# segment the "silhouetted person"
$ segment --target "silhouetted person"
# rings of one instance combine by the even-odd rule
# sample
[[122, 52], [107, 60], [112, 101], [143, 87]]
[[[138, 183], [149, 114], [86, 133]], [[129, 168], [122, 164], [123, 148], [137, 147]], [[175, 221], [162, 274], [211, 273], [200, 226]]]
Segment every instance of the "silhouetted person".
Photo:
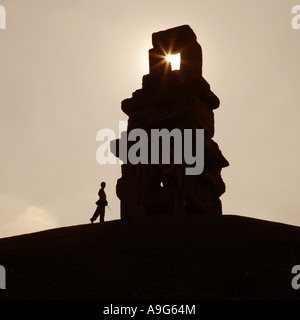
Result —
[[105, 206], [109, 205], [106, 199], [106, 194], [104, 190], [106, 186], [106, 184], [105, 182], [101, 182], [101, 187], [98, 193], [99, 199], [96, 203], [97, 205], [96, 211], [90, 220], [93, 225], [94, 222], [98, 217], [100, 214], [100, 223], [104, 222], [105, 210]]

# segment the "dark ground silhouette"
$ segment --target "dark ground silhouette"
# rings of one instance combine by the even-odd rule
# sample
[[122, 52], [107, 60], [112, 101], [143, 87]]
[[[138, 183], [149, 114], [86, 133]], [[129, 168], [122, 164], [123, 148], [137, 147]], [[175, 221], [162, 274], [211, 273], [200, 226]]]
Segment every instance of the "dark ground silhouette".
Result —
[[299, 299], [300, 293], [291, 287], [291, 268], [300, 262], [300, 228], [287, 225], [243, 217], [226, 215], [222, 216], [199, 215], [177, 216], [164, 215], [155, 217], [146, 217], [132, 221], [114, 221], [101, 224], [67, 227], [3, 239], [0, 240], [1, 264], [7, 268], [7, 290], [0, 290], [0, 298], [5, 299]]

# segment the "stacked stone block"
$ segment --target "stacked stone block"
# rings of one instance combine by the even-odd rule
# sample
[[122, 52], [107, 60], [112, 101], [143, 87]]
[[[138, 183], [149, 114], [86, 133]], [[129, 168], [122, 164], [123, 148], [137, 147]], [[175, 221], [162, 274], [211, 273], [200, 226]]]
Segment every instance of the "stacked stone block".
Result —
[[[178, 128], [182, 131], [186, 129], [204, 129], [204, 171], [199, 175], [185, 175], [186, 164], [161, 164], [133, 164], [127, 163], [122, 165], [122, 176], [118, 181], [116, 189], [118, 197], [121, 201], [121, 218], [126, 219], [143, 215], [173, 213], [174, 203], [178, 198], [183, 198], [186, 202], [186, 214], [193, 213], [222, 214], [222, 208], [220, 197], [225, 191], [225, 185], [221, 176], [221, 170], [229, 164], [222, 154], [216, 142], [212, 139], [214, 135], [214, 110], [219, 107], [220, 102], [217, 96], [212, 92], [208, 83], [202, 76], [202, 50], [192, 29], [188, 25], [182, 26], [154, 33], [152, 39], [153, 48], [149, 50], [149, 74], [144, 76], [142, 88], [134, 92], [131, 98], [123, 100], [121, 108], [129, 116], [127, 133], [136, 128], [141, 128], [150, 133], [151, 129], [171, 129]], [[176, 54], [180, 53], [181, 60], [180, 69], [172, 71], [171, 65], [166, 59], [166, 54]]]

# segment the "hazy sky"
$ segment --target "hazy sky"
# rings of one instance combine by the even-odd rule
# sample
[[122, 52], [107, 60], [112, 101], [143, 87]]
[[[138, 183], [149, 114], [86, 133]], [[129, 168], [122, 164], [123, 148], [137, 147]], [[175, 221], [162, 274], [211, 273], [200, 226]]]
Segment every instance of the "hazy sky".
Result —
[[107, 181], [106, 191], [112, 211], [107, 210], [106, 220], [120, 219], [120, 203], [115, 193], [115, 186], [121, 174], [119, 165], [99, 165], [96, 161], [96, 150], [100, 143], [96, 141], [96, 132], [103, 128], [111, 128], [118, 132], [118, 122], [128, 118], [121, 110], [121, 102], [142, 86], [142, 76], [148, 73], [148, 51], [151, 47], [151, 33], [188, 23], [196, 34], [203, 51], [203, 75], [221, 102], [220, 108], [215, 111], [215, 140], [231, 165], [221, 172], [227, 188], [222, 198], [224, 214], [234, 214], [291, 224], [300, 226], [300, 123], [300, 30], [294, 30], [291, 25], [293, 7], [298, 1], [280, 0], [193, 0], [153, 1], [51, 0], [0, 0], [0, 4], [6, 8], [7, 30], [0, 30], [0, 199], [0, 237], [57, 227], [88, 223], [95, 208], [100, 181]]

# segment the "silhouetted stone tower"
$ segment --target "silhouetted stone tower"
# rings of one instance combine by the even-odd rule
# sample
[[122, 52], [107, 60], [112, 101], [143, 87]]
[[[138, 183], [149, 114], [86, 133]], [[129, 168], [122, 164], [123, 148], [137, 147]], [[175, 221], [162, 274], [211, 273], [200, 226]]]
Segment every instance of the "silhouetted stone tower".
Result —
[[[202, 50], [192, 29], [187, 25], [177, 27], [152, 34], [153, 48], [149, 50], [150, 73], [144, 76], [142, 89], [135, 91], [130, 99], [122, 101], [122, 110], [129, 116], [127, 132], [135, 128], [141, 128], [149, 132], [152, 128], [159, 129], [165, 128], [171, 130], [175, 128], [184, 129], [204, 129], [204, 172], [199, 175], [185, 175], [186, 163], [180, 164], [139, 164], [134, 165], [129, 163], [122, 165], [122, 177], [118, 180], [116, 189], [117, 195], [121, 201], [121, 218], [124, 219], [136, 216], [152, 214], [172, 213], [176, 199], [180, 197], [184, 198], [186, 202], [186, 213], [222, 214], [222, 206], [219, 198], [225, 191], [225, 185], [221, 177], [221, 169], [229, 164], [222, 154], [217, 144], [211, 139], [214, 135], [214, 117], [213, 110], [219, 107], [219, 98], [210, 90], [210, 86], [202, 76]], [[180, 70], [172, 70], [172, 64], [166, 60], [166, 55], [180, 54]]]

